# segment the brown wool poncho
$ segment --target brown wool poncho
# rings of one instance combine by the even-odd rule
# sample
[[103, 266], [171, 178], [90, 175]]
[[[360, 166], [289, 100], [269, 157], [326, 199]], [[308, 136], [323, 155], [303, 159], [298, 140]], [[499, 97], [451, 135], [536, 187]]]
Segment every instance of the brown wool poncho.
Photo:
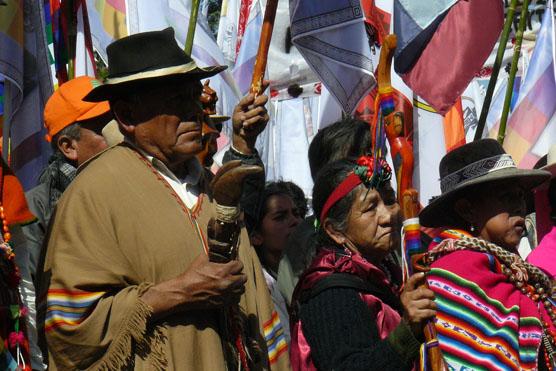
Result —
[[[46, 298], [45, 329], [51, 369], [61, 369], [210, 370], [226, 369], [218, 325], [217, 310], [190, 311], [173, 315], [154, 325], [149, 323], [150, 309], [139, 297], [150, 286], [175, 277], [185, 271], [197, 255], [204, 252], [200, 235], [206, 235], [206, 224], [214, 214], [214, 205], [206, 195], [201, 195], [191, 218], [184, 212], [170, 191], [133, 149], [121, 145], [109, 149], [89, 163], [66, 191], [58, 205], [48, 242], [43, 275]], [[262, 355], [256, 369], [289, 369], [287, 353], [281, 343], [281, 326], [275, 315], [259, 262], [243, 229], [241, 237], [240, 254], [248, 280], [240, 305], [248, 320], [251, 337], [257, 339]], [[201, 230], [196, 229], [195, 220]]]

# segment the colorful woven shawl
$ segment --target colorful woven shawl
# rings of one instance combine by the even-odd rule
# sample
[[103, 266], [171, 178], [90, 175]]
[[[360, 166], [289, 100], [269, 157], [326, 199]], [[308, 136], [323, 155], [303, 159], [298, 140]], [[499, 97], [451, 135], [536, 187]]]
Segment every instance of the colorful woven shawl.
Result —
[[536, 303], [517, 289], [504, 273], [501, 263], [498, 258], [488, 253], [465, 249], [454, 248], [450, 240], [456, 240], [470, 236], [464, 231], [445, 230], [436, 237], [429, 247], [429, 252], [443, 242], [445, 246], [443, 253], [431, 265], [431, 270], [427, 277], [430, 288], [435, 292], [438, 309], [436, 320], [436, 327], [442, 353], [451, 370], [477, 369], [492, 370], [528, 370], [537, 368], [537, 357], [542, 335], [541, 318], [550, 319], [543, 306]]

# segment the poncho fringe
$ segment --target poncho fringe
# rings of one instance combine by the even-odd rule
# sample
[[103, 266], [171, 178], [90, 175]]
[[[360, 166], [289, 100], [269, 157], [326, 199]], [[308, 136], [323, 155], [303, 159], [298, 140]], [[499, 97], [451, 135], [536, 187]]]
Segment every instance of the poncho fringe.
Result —
[[[103, 358], [92, 370], [104, 371], [108, 371], [125, 369], [130, 364], [133, 353], [133, 341], [143, 354], [147, 354], [151, 365], [154, 370], [166, 370], [167, 361], [162, 347], [165, 337], [159, 327], [155, 328], [153, 336], [147, 336], [147, 323], [152, 314], [153, 310], [150, 306], [139, 298], [153, 284], [143, 284], [139, 286], [137, 302], [130, 314], [127, 321], [122, 325], [122, 330], [115, 339]], [[145, 352], [147, 348], [151, 352]]]

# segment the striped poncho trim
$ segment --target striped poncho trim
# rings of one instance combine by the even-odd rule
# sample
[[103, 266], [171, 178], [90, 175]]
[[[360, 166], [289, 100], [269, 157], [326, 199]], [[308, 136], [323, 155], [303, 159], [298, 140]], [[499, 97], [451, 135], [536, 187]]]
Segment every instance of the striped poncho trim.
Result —
[[[491, 296], [497, 284], [495, 280], [491, 282], [486, 278], [489, 274], [496, 278], [503, 274], [502, 266], [497, 258], [490, 254], [474, 252], [467, 257], [469, 261], [458, 261], [453, 258], [451, 262], [445, 263], [440, 260], [438, 264], [433, 264], [427, 278], [430, 287], [435, 293], [437, 308], [436, 327], [442, 352], [450, 370], [518, 370], [536, 369], [537, 365], [538, 350], [542, 337], [542, 328], [540, 320], [531, 312], [524, 313], [519, 301], [514, 298], [502, 302]], [[446, 230], [434, 238], [429, 249], [433, 248], [446, 239], [458, 239], [468, 235], [464, 231]], [[475, 269], [472, 274], [458, 267], [459, 263], [471, 266], [485, 265], [485, 277], [472, 278], [480, 272]], [[451, 271], [450, 263], [455, 270], [458, 274]]]
[[[487, 369], [510, 370], [522, 367], [532, 368], [536, 367], [537, 349], [541, 337], [540, 322], [536, 317], [519, 317], [519, 307], [515, 305], [508, 308], [498, 301], [488, 297], [484, 291], [474, 283], [442, 269], [433, 268], [430, 273], [429, 284], [435, 290], [438, 309], [436, 324], [439, 339], [442, 345], [444, 357], [452, 364], [458, 364], [475, 369], [479, 364]], [[519, 341], [516, 335], [519, 329]]]

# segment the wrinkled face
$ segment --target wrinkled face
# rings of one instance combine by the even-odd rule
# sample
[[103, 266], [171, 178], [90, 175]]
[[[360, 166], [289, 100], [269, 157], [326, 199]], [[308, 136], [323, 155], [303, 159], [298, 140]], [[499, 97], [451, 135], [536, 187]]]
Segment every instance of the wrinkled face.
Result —
[[356, 247], [362, 255], [372, 262], [379, 262], [394, 249], [399, 247], [401, 222], [400, 217], [400, 208], [396, 200], [395, 193], [389, 183], [378, 190], [372, 189], [368, 189], [362, 186], [358, 187], [354, 201], [352, 204], [348, 218], [347, 228], [344, 234]]
[[261, 223], [260, 231], [255, 232], [255, 239], [254, 244], [273, 252], [281, 252], [285, 249], [289, 237], [302, 219], [293, 201], [289, 196], [280, 194], [271, 196], [266, 200], [266, 212]]
[[202, 132], [201, 128], [203, 113], [199, 98], [202, 88], [201, 83], [197, 81], [186, 83], [176, 83], [158, 87], [141, 94], [139, 101], [133, 104], [133, 109], [130, 114], [135, 127], [134, 134], [135, 144], [148, 153], [162, 161], [171, 169], [179, 168], [182, 163], [192, 158], [202, 150]]
[[479, 229], [479, 236], [484, 239], [498, 245], [511, 251], [516, 251], [518, 245], [525, 229], [526, 202], [525, 193], [515, 182], [514, 184], [496, 185], [487, 187], [482, 195], [472, 202], [475, 211], [476, 225]]
[[77, 157], [77, 166], [79, 166], [83, 163], [102, 151], [107, 148], [107, 144], [102, 134], [102, 130], [107, 123], [113, 118], [109, 111], [107, 114], [88, 120], [79, 123], [80, 129], [80, 139], [74, 143], [75, 145]]

